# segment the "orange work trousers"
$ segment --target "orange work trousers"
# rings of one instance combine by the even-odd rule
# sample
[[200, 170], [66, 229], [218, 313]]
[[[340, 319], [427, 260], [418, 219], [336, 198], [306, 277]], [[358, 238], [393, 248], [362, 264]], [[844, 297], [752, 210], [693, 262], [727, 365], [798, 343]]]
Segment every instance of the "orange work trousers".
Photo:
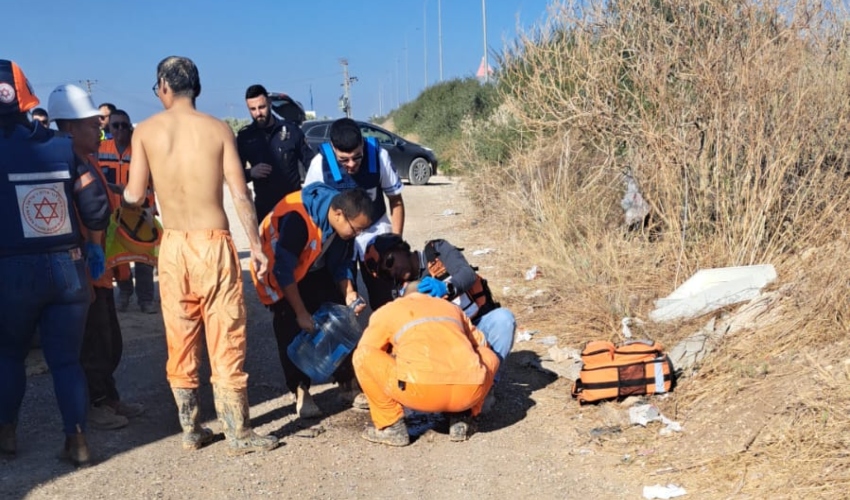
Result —
[[186, 231], [164, 230], [160, 246], [158, 263], [161, 301], [168, 350], [167, 377], [171, 387], [192, 389], [199, 386], [198, 370], [200, 361], [201, 335], [205, 336], [211, 368], [211, 383], [215, 386], [233, 389], [246, 388], [248, 375], [243, 371], [246, 348], [246, 311], [244, 303], [240, 262], [229, 232], [225, 230], [208, 230]]
[[381, 429], [391, 425], [403, 417], [405, 408], [423, 412], [461, 412], [470, 409], [474, 417], [480, 413], [485, 398], [493, 383], [494, 377], [499, 365], [498, 356], [491, 350], [485, 347], [478, 349], [482, 362], [487, 369], [483, 384], [427, 384], [407, 382], [401, 383], [397, 378], [396, 358], [385, 351], [369, 346], [358, 346], [353, 357], [353, 364], [358, 381], [368, 400], [371, 417], [376, 428]]

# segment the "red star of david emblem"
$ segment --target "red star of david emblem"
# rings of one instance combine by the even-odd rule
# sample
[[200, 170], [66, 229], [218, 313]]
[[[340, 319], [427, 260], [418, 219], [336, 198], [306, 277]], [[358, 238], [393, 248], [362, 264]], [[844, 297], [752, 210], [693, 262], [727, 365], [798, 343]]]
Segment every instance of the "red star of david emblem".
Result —
[[40, 203], [34, 205], [37, 212], [34, 218], [39, 220], [43, 220], [48, 226], [54, 218], [58, 220], [59, 216], [56, 212], [57, 203], [50, 203], [47, 198], [44, 196]]

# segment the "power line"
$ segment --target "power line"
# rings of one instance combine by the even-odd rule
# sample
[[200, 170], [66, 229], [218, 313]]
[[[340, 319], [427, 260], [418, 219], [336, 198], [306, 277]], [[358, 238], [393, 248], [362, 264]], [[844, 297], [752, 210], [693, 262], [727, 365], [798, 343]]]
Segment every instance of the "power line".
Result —
[[98, 83], [98, 80], [85, 79], [83, 80], [79, 80], [79, 83], [83, 84], [86, 88], [88, 95], [91, 96], [92, 94], [92, 86]]

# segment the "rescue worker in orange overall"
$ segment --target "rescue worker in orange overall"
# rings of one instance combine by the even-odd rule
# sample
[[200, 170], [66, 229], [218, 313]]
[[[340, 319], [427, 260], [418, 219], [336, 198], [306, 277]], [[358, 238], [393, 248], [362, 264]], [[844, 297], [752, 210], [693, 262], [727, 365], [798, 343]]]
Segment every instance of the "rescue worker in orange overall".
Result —
[[164, 59], [157, 65], [157, 78], [153, 91], [166, 109], [138, 125], [132, 140], [134, 155], [131, 162], [129, 181], [123, 192], [123, 203], [138, 207], [145, 201], [149, 177], [153, 180], [162, 215], [163, 232], [159, 256], [161, 304], [168, 348], [167, 377], [174, 396], [182, 429], [184, 449], [196, 449], [211, 441], [213, 432], [200, 426], [198, 398], [200, 349], [202, 337], [206, 339], [216, 410], [232, 454], [271, 450], [279, 444], [276, 437], [258, 435], [251, 429], [247, 391], [247, 374], [243, 369], [246, 352], [246, 317], [240, 261], [231, 237], [223, 202], [223, 188], [228, 185], [236, 209], [249, 241], [251, 258], [261, 281], [266, 277], [267, 260], [262, 251], [252, 197], [246, 184], [233, 133], [227, 123], [195, 110], [195, 101], [201, 90], [197, 66], [188, 58], [173, 56]]
[[410, 441], [404, 418], [404, 408], [425, 412], [443, 412], [449, 415], [449, 436], [452, 441], [464, 441], [474, 432], [475, 418], [480, 412], [499, 365], [499, 358], [488, 346], [484, 337], [459, 307], [443, 299], [432, 297], [417, 290], [419, 283], [414, 281], [406, 285], [400, 297], [375, 311], [353, 355], [353, 364], [359, 383], [369, 402], [369, 409], [374, 426], [367, 428], [361, 436], [368, 441], [394, 446], [407, 446]]
[[[123, 342], [114, 299], [111, 269], [105, 269], [104, 242], [106, 232], [83, 230], [91, 280], [94, 290], [94, 299], [89, 307], [80, 360], [87, 380], [91, 405], [88, 414], [88, 422], [92, 427], [102, 429], [118, 429], [129, 424], [128, 418], [141, 414], [145, 409], [141, 405], [120, 400], [113, 375], [120, 362], [123, 348]], [[78, 86], [68, 84], [59, 86], [50, 94], [48, 109], [59, 130], [71, 137], [75, 154], [84, 162], [103, 190], [108, 191], [107, 182], [97, 165], [96, 159], [100, 143], [99, 112], [87, 92]], [[112, 116], [114, 122], [124, 118], [116, 113]], [[110, 203], [110, 211], [115, 207]]]
[[[296, 397], [296, 412], [300, 418], [310, 418], [322, 415], [309, 393], [311, 381], [289, 358], [286, 350], [301, 330], [314, 331], [313, 315], [324, 301], [349, 305], [360, 298], [354, 288], [351, 261], [353, 239], [370, 225], [371, 201], [367, 192], [358, 188], [340, 192], [322, 183], [313, 183], [296, 192], [286, 195], [263, 220], [261, 231], [264, 252], [268, 258], [272, 272], [263, 283], [252, 267], [252, 274], [261, 302], [270, 307], [274, 315], [273, 326], [286, 385]], [[334, 373], [334, 378], [346, 394], [354, 378], [350, 355]], [[355, 307], [355, 313], [361, 312], [365, 304]]]
[[[128, 113], [121, 109], [116, 109], [111, 112], [106, 126], [111, 135], [100, 143], [98, 161], [106, 178], [108, 183], [120, 188], [126, 185], [129, 177], [129, 168], [132, 158], [132, 149], [131, 142], [133, 127]], [[157, 312], [154, 303], [154, 267], [146, 263], [135, 262], [131, 273], [130, 264], [122, 264], [115, 267], [115, 276], [119, 291], [118, 310], [123, 312], [128, 310], [132, 295], [136, 294], [139, 307], [143, 313], [152, 314]], [[149, 189], [143, 207], [153, 215], [157, 215], [153, 190]], [[120, 194], [111, 191], [110, 198], [113, 207], [120, 207]]]

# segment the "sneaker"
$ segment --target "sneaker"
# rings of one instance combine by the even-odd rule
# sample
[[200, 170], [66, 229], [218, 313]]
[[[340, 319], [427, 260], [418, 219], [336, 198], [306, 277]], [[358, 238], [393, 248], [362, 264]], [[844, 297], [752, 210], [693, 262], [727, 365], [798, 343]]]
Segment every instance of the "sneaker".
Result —
[[468, 440], [470, 436], [474, 433], [476, 429], [475, 422], [468, 410], [464, 412], [451, 414], [449, 416], [449, 439], [453, 442], [460, 442]]
[[118, 415], [130, 418], [136, 417], [144, 413], [146, 409], [144, 405], [139, 403], [126, 402], [122, 401], [118, 401], [113, 404], [110, 404]]
[[315, 403], [307, 388], [298, 387], [296, 394], [296, 412], [299, 418], [317, 418], [322, 416], [322, 412]]
[[401, 418], [393, 424], [380, 430], [372, 426], [368, 427], [360, 436], [365, 440], [376, 443], [399, 447], [409, 445], [410, 439], [404, 419]]
[[91, 464], [91, 457], [84, 434], [80, 433], [66, 436], [66, 439], [63, 451], [60, 456], [62, 458], [70, 462], [77, 467], [85, 467]]
[[155, 314], [159, 311], [153, 302], [143, 302], [141, 303], [140, 304], [140, 309], [142, 313], [149, 314]]
[[360, 392], [354, 399], [352, 403], [352, 408], [359, 410], [364, 410], [369, 411], [369, 402], [365, 394], [365, 393]]
[[114, 408], [107, 404], [93, 405], [89, 408], [88, 417], [88, 422], [91, 427], [103, 430], [113, 430], [125, 427], [129, 424], [129, 420], [125, 416], [118, 414]]

